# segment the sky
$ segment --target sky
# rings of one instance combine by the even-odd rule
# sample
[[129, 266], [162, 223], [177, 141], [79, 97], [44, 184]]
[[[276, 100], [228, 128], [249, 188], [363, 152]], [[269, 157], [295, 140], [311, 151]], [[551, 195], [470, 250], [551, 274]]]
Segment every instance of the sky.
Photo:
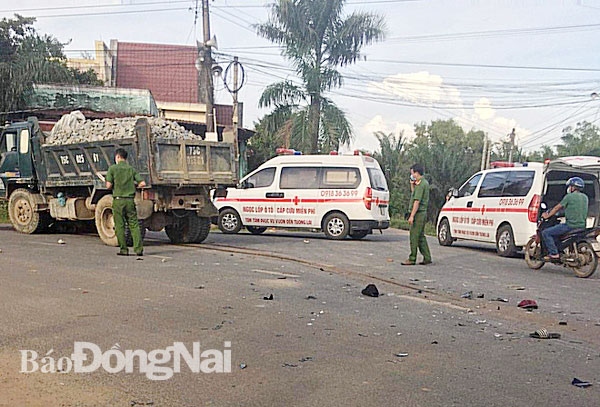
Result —
[[[386, 22], [386, 40], [363, 48], [362, 60], [342, 69], [344, 85], [328, 94], [345, 112], [353, 127], [354, 139], [348, 149], [377, 150], [378, 144], [373, 132], [381, 131], [410, 138], [414, 136], [414, 123], [453, 118], [466, 130], [483, 129], [493, 141], [505, 140], [514, 127], [518, 146], [528, 151], [559, 142], [562, 129], [584, 120], [600, 125], [600, 98], [592, 98], [592, 92], [600, 92], [600, 0], [348, 0], [344, 12], [365, 11], [383, 15]], [[66, 45], [67, 57], [80, 57], [83, 50], [93, 50], [95, 40], [156, 43], [192, 45], [202, 37], [202, 19], [195, 20], [195, 0], [19, 0], [0, 0], [0, 18], [12, 16], [17, 9], [21, 15], [37, 17], [36, 30], [53, 35]], [[225, 68], [236, 54], [245, 69], [246, 81], [238, 97], [244, 104], [244, 126], [249, 127], [270, 110], [258, 108], [258, 100], [266, 85], [285, 79], [298, 80], [289, 63], [281, 57], [279, 48], [256, 35], [252, 25], [268, 20], [270, 0], [212, 0], [211, 5], [211, 30], [218, 42], [218, 62]], [[231, 95], [217, 81], [216, 98], [219, 103], [231, 103]]]

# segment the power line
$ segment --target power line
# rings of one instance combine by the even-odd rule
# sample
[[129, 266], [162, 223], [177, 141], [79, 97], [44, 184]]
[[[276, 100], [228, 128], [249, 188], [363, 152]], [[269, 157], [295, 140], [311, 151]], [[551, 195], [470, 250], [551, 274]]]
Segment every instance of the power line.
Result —
[[28, 8], [5, 10], [0, 10], [0, 13], [27, 12], [30, 11], [40, 11], [63, 10], [92, 9], [99, 8], [131, 7], [136, 7], [150, 5], [166, 4], [189, 3], [191, 0], [172, 0], [166, 1], [161, 1], [149, 2], [126, 4], [107, 4], [91, 5], [69, 6], [44, 7], [38, 8]]
[[65, 14], [58, 14], [48, 15], [36, 16], [36, 19], [45, 18], [56, 18], [71, 17], [94, 16], [109, 15], [134, 14], [156, 12], [181, 11], [184, 10], [189, 11], [192, 9], [189, 7], [181, 7], [177, 8], [169, 8], [155, 9], [133, 10], [105, 12], [81, 13]]

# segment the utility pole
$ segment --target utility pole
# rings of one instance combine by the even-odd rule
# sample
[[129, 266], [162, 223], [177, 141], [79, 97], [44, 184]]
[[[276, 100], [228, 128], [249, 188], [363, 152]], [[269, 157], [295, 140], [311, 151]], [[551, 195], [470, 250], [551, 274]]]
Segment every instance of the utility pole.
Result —
[[211, 53], [211, 46], [209, 42], [211, 39], [210, 31], [209, 0], [202, 0], [203, 24], [203, 43], [201, 49], [199, 46], [199, 54], [201, 65], [198, 88], [199, 102], [206, 104], [206, 132], [215, 132], [214, 117], [214, 94], [212, 72], [213, 59]]
[[510, 140], [509, 161], [508, 159], [509, 164], [513, 163], [512, 162], [512, 158], [513, 150], [515, 146], [515, 139], [516, 135], [515, 132], [515, 128], [513, 128], [511, 133], [509, 134]]
[[481, 170], [487, 169], [486, 168], [486, 159], [488, 144], [488, 139], [487, 135], [484, 135], [484, 141], [482, 153], [481, 164]]
[[238, 83], [238, 66], [239, 64], [237, 55], [234, 58], [233, 67], [234, 71], [233, 76], [233, 115], [232, 122], [233, 120], [234, 142], [234, 155], [236, 160], [239, 160], [238, 143], [238, 129], [239, 125], [238, 100], [238, 92], [239, 88]]

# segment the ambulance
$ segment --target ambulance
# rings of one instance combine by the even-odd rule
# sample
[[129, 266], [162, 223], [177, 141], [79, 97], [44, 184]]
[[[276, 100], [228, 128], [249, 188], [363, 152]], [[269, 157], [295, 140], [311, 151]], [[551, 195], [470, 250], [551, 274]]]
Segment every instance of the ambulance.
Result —
[[458, 239], [495, 243], [497, 252], [501, 256], [509, 257], [522, 249], [536, 232], [538, 217], [541, 211], [554, 207], [566, 193], [566, 181], [573, 176], [578, 176], [584, 179], [586, 192], [590, 201], [587, 222], [588, 227], [597, 226], [599, 215], [598, 197], [600, 190], [598, 180], [600, 173], [600, 158], [578, 156], [561, 158], [543, 163], [517, 163], [495, 162], [491, 163], [492, 169], [480, 171], [467, 180], [459, 189], [451, 189], [446, 203], [442, 208], [438, 217], [437, 230], [438, 240], [441, 245], [448, 246]]
[[376, 160], [357, 151], [350, 155], [303, 155], [291, 149], [277, 149], [280, 155], [268, 161], [241, 180], [238, 187], [215, 191], [213, 201], [219, 212], [217, 224], [223, 233], [230, 234], [237, 233], [244, 227], [253, 234], [261, 234], [271, 227], [316, 230], [321, 230], [330, 239], [343, 239], [348, 236], [354, 239], [364, 238], [375, 229], [383, 230], [389, 227], [389, 193], [385, 176]]

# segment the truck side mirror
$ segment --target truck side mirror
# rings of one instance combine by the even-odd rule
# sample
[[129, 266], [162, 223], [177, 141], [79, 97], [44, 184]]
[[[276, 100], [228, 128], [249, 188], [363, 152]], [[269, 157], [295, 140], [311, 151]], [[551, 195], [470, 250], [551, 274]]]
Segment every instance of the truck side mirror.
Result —
[[458, 198], [459, 196], [459, 191], [457, 189], [453, 188], [451, 191], [451, 194], [453, 198]]

